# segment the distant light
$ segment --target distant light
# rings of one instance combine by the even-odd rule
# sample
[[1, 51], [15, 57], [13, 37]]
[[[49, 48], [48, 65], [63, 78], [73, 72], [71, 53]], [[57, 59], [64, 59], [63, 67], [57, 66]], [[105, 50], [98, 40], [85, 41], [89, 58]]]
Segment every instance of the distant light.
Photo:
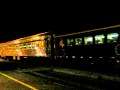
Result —
[[72, 58], [75, 58], [75, 56], [72, 56]]
[[93, 64], [92, 62], [91, 64]]
[[100, 57], [98, 58], [102, 58], [104, 57]]
[[88, 58], [93, 58], [91, 56]]
[[110, 58], [114, 58], [116, 57], [112, 57]]
[[120, 62], [120, 60], [115, 61], [118, 63]]
[[65, 57], [68, 58], [68, 56]]
[[83, 56], [79, 57], [82, 58], [83, 58]]

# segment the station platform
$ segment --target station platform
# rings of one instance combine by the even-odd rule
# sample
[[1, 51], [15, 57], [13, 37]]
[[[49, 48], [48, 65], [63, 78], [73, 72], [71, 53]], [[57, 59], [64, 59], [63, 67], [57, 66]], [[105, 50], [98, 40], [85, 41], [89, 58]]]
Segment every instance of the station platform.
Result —
[[58, 84], [60, 84], [70, 86], [76, 88], [75, 90], [79, 90], [80, 87], [85, 88], [87, 89], [80, 89], [83, 90], [111, 90], [109, 89], [114, 90], [120, 90], [120, 76], [114, 75], [103, 74], [94, 72], [79, 70], [64, 68], [59, 68], [43, 67], [35, 67], [37, 68], [22, 69], [22, 70], [20, 69], [16, 71], [26, 74], [31, 75], [35, 77], [44, 79], [48, 81], [55, 82]]
[[105, 74], [93, 72], [81, 70], [70, 69], [64, 68], [56, 68], [52, 71], [64, 73], [72, 75], [80, 76], [84, 76], [89, 78], [98, 79], [100, 77], [105, 80], [111, 80], [120, 82], [120, 76], [118, 75]]
[[120, 82], [120, 76], [119, 75], [105, 74], [88, 71], [82, 70], [71, 69], [65, 68], [58, 68], [60, 67], [56, 68], [58, 67], [53, 68], [49, 67], [35, 67], [37, 68], [32, 68], [28, 69], [30, 68], [21, 70], [24, 71], [32, 71], [32, 72], [36, 71], [34, 72], [39, 71], [51, 71], [57, 73], [68, 74], [69, 75], [80, 76], [94, 79], [99, 79], [100, 76], [103, 80], [108, 80]]
[[[64, 74], [77, 76], [91, 78], [91, 79], [95, 79], [98, 80], [96, 79], [108, 80], [113, 81], [120, 82], [120, 75], [108, 74], [99, 73], [91, 71], [79, 70], [67, 68], [53, 67], [45, 67], [41, 66], [35, 67], [30, 67], [32, 68], [27, 67], [26, 69], [25, 65], [23, 69], [21, 66], [23, 66], [23, 63], [19, 63], [14, 61], [10, 61], [10, 62], [8, 60], [0, 59], [0, 62], [9, 62], [10, 63], [17, 64], [16, 67], [12, 67], [15, 68], [16, 71], [17, 69], [22, 72], [25, 72], [23, 71], [28, 72], [26, 71], [30, 72], [28, 71], [32, 72], [41, 71], [51, 71], [55, 73], [60, 73], [64, 75]], [[13, 65], [9, 67], [15, 66], [14, 65], [10, 64], [11, 65]]]

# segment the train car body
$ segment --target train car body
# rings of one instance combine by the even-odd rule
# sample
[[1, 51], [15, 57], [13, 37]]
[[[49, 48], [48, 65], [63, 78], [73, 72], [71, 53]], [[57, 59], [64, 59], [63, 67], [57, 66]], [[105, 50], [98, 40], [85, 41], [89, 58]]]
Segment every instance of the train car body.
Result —
[[103, 70], [107, 69], [116, 68], [116, 63], [117, 65], [120, 61], [116, 56], [119, 55], [115, 53], [115, 47], [119, 44], [120, 40], [120, 25], [116, 25], [114, 26], [99, 28], [91, 30], [84, 31], [75, 33], [72, 33], [64, 35], [56, 36], [55, 39], [55, 43], [56, 47], [55, 50], [56, 56], [55, 54], [56, 62], [60, 62], [57, 64], [62, 67], [66, 67], [70, 68], [73, 67], [77, 69], [83, 68], [90, 69], [90, 68], [98, 70], [97, 69]]
[[1, 57], [11, 57], [15, 60], [20, 60], [20, 58], [35, 57], [50, 57], [51, 55], [51, 34], [47, 32], [43, 33], [41, 33], [34, 35], [26, 37], [21, 38], [7, 42], [3, 43], [0, 44], [0, 53]]

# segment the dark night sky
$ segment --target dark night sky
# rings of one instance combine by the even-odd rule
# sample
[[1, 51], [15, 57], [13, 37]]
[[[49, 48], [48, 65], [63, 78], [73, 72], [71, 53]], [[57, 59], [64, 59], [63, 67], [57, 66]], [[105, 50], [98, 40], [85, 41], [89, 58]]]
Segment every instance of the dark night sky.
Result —
[[67, 33], [72, 32], [85, 30], [90, 29], [98, 28], [100, 27], [113, 25], [120, 24], [120, 17], [118, 17], [119, 15], [116, 16], [116, 15], [113, 16], [109, 14], [105, 15], [105, 14], [100, 15], [92, 13], [93, 14], [87, 13], [88, 14], [81, 12], [81, 13], [73, 11], [74, 12], [69, 11], [69, 12], [64, 11], [59, 12], [61, 11], [56, 12], [54, 11], [46, 11], [22, 10], [16, 10], [18, 11], [12, 10], [14, 11], [9, 10], [2, 13], [1, 21], [0, 38], [0, 43], [16, 39], [18, 38], [27, 36], [35, 34], [42, 32], [49, 31], [53, 31], [58, 34]]

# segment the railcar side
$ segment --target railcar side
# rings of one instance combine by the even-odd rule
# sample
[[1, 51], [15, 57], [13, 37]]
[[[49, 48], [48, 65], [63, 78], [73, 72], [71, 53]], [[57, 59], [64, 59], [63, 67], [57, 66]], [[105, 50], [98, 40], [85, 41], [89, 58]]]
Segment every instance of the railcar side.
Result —
[[19, 60], [23, 58], [34, 57], [50, 57], [51, 55], [51, 34], [47, 32], [43, 33], [41, 33], [34, 35], [26, 37], [21, 38], [7, 42], [3, 43], [0, 44], [0, 53], [1, 57], [6, 57], [10, 59], [17, 60]]
[[59, 63], [58, 65], [62, 67], [62, 66], [70, 68], [74, 68], [73, 67], [77, 69], [83, 68], [90, 69], [109, 70], [113, 70], [111, 69], [116, 68], [116, 63], [117, 65], [120, 61], [115, 57], [117, 56], [115, 52], [115, 47], [119, 44], [120, 36], [120, 25], [116, 25], [114, 26], [113, 26], [101, 28], [90, 30], [85, 31], [81, 32], [74, 33], [58, 36], [56, 36], [55, 41], [56, 46], [55, 50], [56, 54], [56, 61], [60, 62]]

